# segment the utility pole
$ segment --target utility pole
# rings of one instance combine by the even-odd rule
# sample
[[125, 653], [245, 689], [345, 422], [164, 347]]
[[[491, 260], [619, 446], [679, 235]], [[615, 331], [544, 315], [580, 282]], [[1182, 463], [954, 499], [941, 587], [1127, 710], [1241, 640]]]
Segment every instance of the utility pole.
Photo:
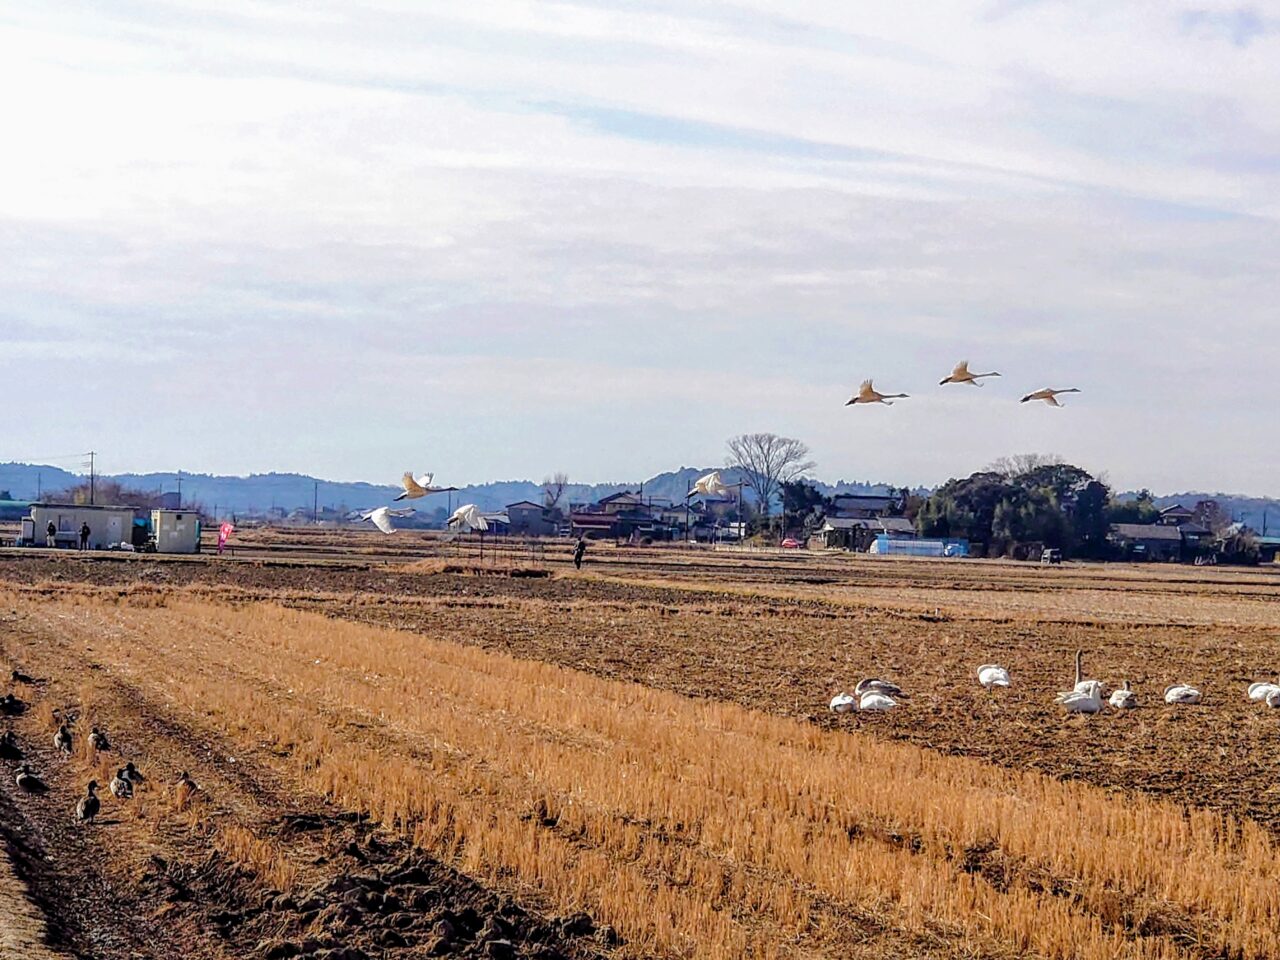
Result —
[[178, 509], [181, 509], [182, 503], [181, 490], [182, 482], [181, 471], [178, 471], [177, 476], [177, 481]]
[[90, 505], [95, 505], [96, 481], [95, 466], [96, 452], [90, 451], [88, 455], [90, 459]]
[[37, 477], [37, 502], [41, 501], [42, 497], [42, 472], [38, 472]]
[[313, 524], [318, 525], [318, 480], [313, 480]]

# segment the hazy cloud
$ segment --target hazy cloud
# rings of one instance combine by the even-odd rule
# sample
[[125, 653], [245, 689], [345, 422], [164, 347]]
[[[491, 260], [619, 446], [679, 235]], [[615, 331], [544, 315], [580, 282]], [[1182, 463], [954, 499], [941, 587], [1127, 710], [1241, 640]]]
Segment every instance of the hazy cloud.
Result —
[[[439, 11], [408, 0], [298, 5], [244, 0], [101, 4], [84, 1], [0, 11], [0, 81], [12, 92], [0, 105], [7, 144], [0, 168], [0, 374], [15, 401], [4, 460], [64, 447], [107, 450], [107, 469], [299, 470], [380, 480], [421, 464], [456, 482], [568, 469], [577, 478], [641, 476], [679, 462], [712, 463], [733, 431], [775, 428], [809, 440], [823, 475], [935, 482], [1019, 450], [1057, 450], [1126, 484], [1220, 487], [1280, 495], [1263, 393], [1280, 363], [1273, 313], [1280, 296], [1280, 38], [1266, 6], [1002, 2], [871, 7], [821, 2], [509, 1]], [[916, 396], [890, 410], [845, 410], [849, 389], [868, 375]], [[962, 355], [1007, 375], [982, 391], [940, 391], [935, 381]], [[1085, 389], [1066, 411], [1030, 410], [1011, 401], [1023, 390], [1048, 384]]]

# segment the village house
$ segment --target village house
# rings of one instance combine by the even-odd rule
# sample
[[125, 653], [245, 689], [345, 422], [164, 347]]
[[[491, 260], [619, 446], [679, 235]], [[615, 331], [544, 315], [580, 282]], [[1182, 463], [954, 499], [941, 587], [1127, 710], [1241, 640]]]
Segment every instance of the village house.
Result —
[[1111, 525], [1108, 540], [1123, 559], [1165, 562], [1175, 562], [1181, 560], [1183, 553], [1183, 536], [1177, 526], [1162, 523], [1144, 524], [1121, 523]]
[[543, 505], [529, 500], [525, 500], [506, 505], [505, 511], [509, 527], [509, 531], [512, 535], [531, 536], [553, 536], [557, 531], [556, 524], [550, 516], [550, 511]]

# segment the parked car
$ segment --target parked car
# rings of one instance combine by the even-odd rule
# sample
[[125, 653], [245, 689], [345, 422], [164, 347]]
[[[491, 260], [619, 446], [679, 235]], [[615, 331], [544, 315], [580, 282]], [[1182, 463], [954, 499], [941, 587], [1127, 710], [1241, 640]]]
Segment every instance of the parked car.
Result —
[[1042, 551], [1041, 560], [1042, 564], [1054, 565], [1061, 564], [1063, 559], [1061, 550], [1056, 548], [1047, 548]]
[[801, 547], [801, 543], [796, 539], [788, 537], [781, 541], [780, 546], [785, 549], [798, 549]]

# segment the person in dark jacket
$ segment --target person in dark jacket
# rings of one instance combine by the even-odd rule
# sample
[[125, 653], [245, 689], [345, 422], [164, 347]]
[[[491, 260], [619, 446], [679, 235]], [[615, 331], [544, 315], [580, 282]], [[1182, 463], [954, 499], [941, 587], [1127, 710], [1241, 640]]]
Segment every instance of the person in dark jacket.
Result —
[[87, 550], [88, 548], [91, 530], [87, 522], [84, 522], [80, 528], [79, 535], [80, 550]]
[[580, 570], [586, 549], [586, 543], [584, 538], [580, 537], [575, 546], [573, 553], [573, 561], [575, 568]]
[[47, 547], [56, 547], [56, 539], [57, 529], [55, 524], [53, 521], [49, 521], [46, 530], [46, 543]]

